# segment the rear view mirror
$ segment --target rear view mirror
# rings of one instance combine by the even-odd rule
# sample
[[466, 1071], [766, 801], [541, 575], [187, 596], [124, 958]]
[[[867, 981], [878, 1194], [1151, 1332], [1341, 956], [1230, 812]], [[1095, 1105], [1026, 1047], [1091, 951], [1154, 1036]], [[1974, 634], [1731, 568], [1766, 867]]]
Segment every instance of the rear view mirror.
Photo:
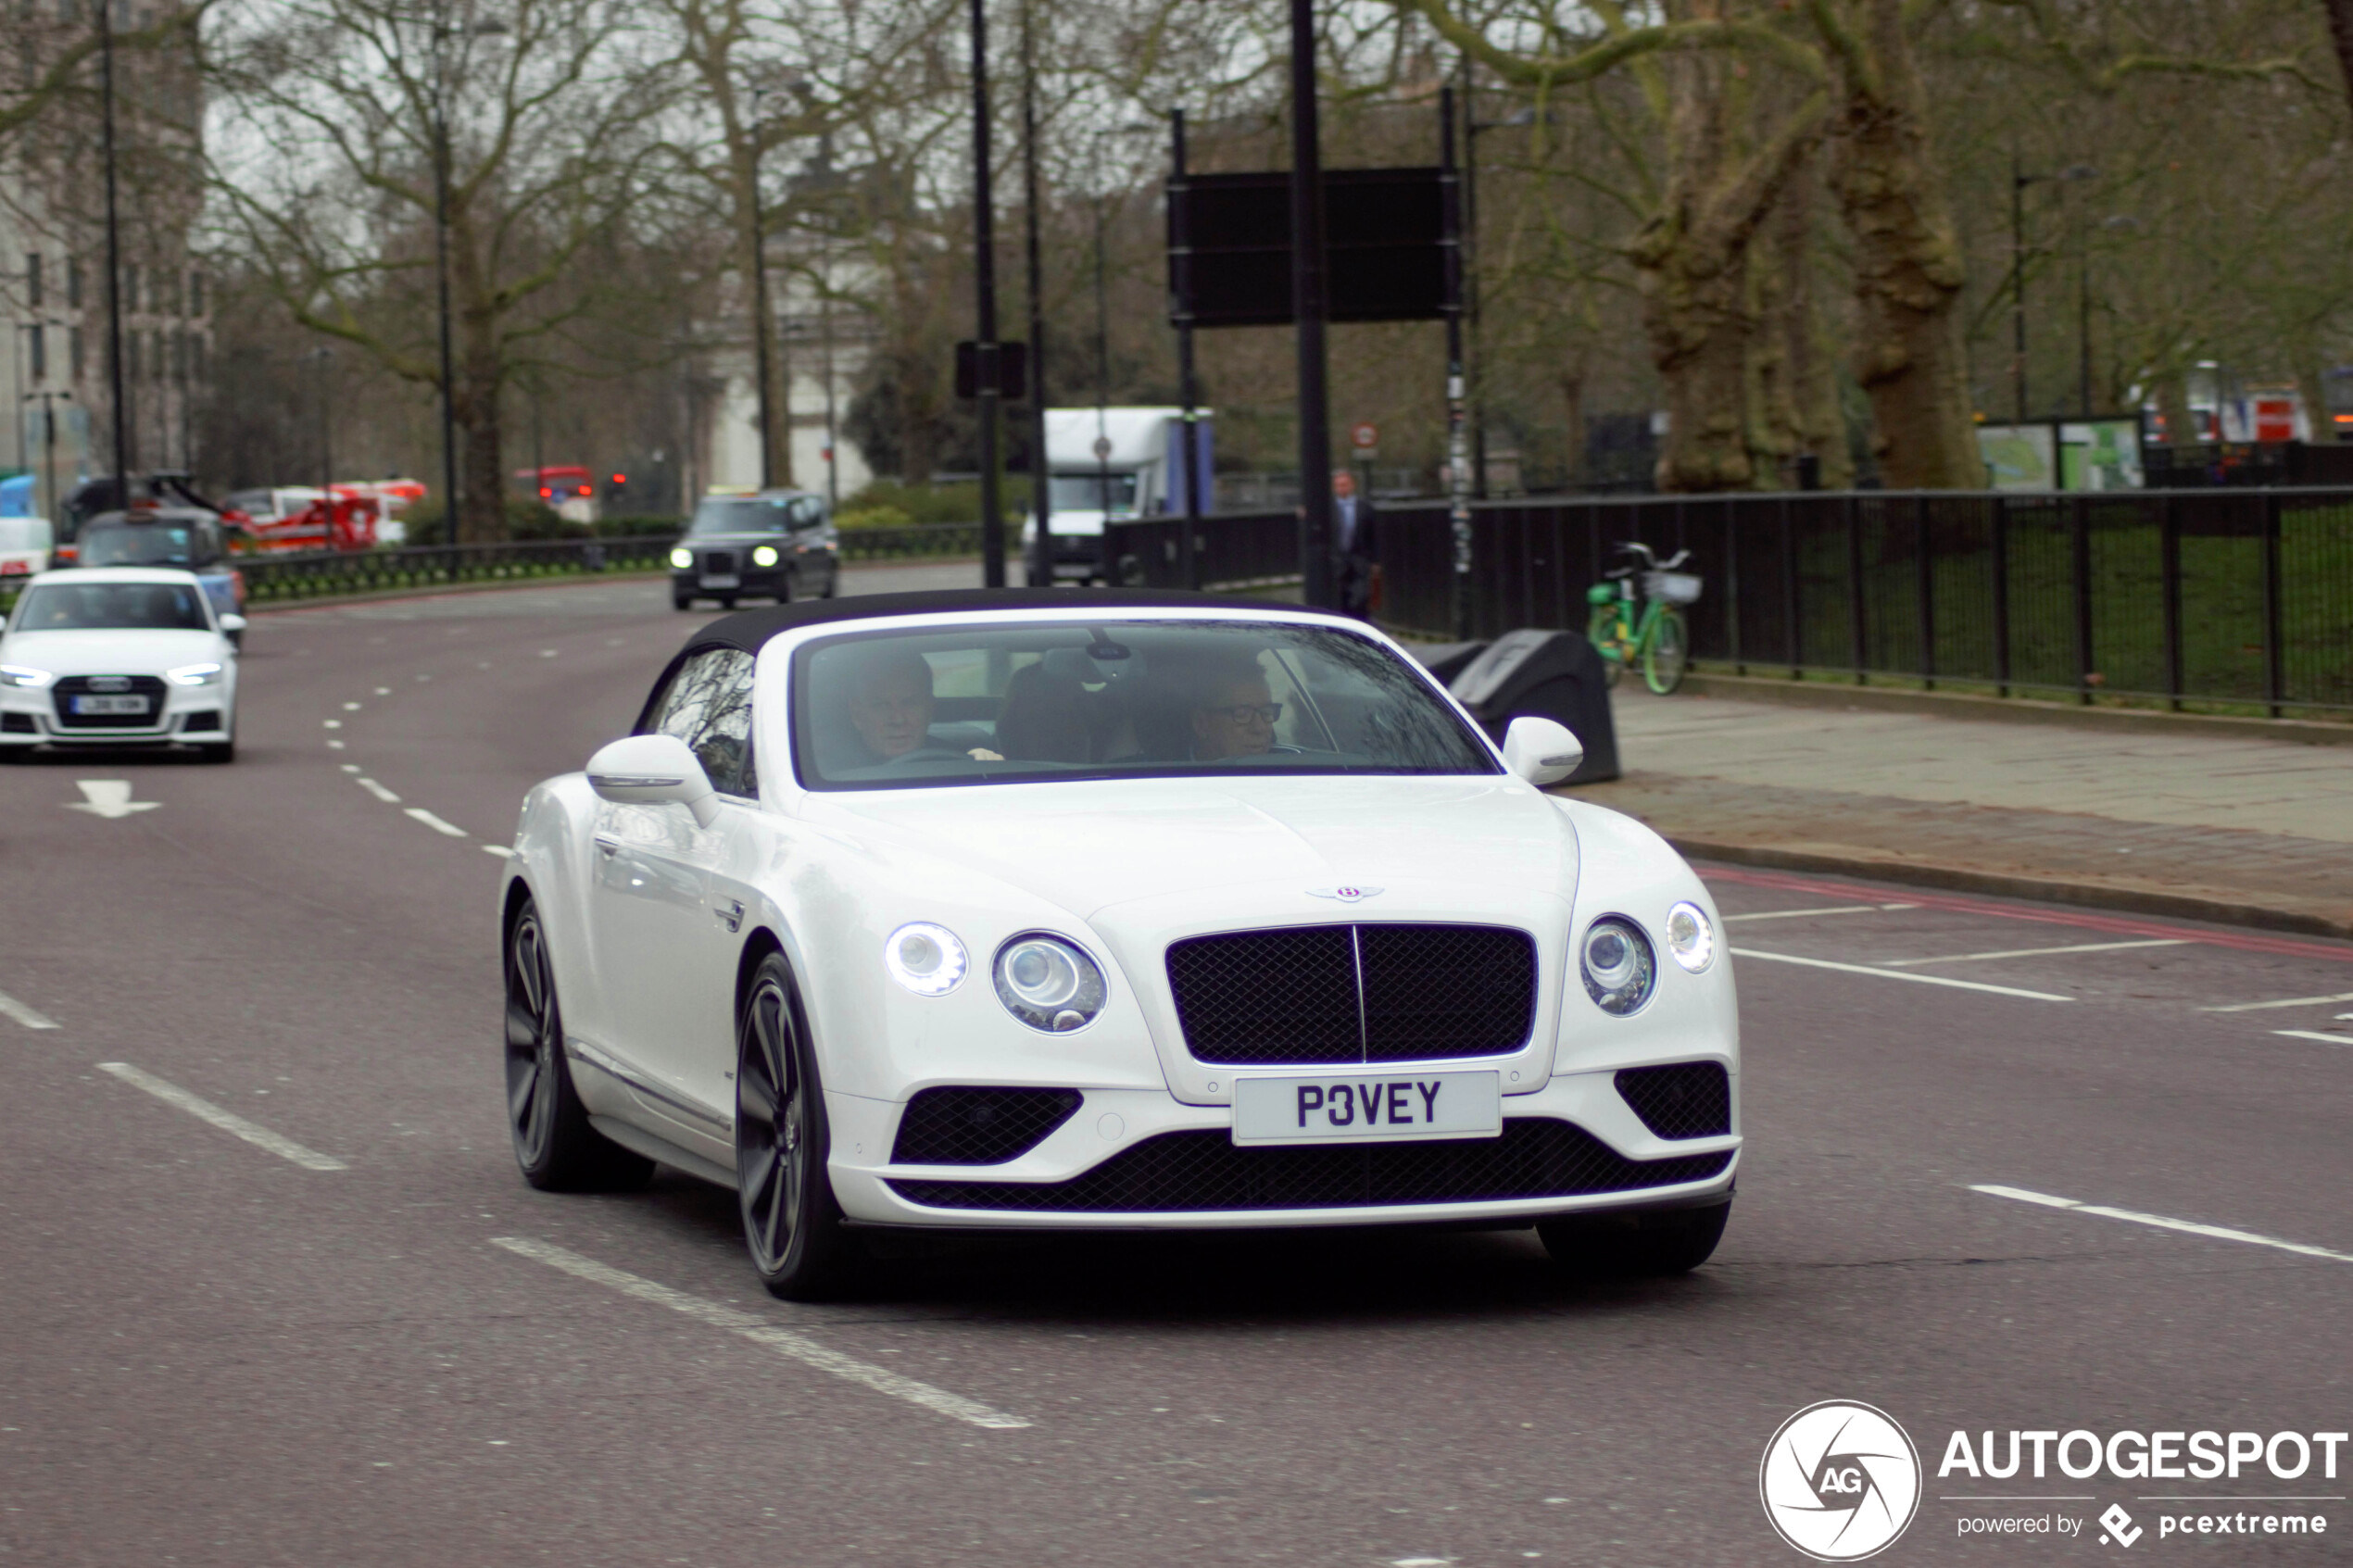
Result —
[[590, 758], [586, 770], [590, 785], [599, 797], [617, 804], [651, 805], [679, 803], [688, 808], [698, 825], [709, 828], [718, 821], [719, 809], [715, 792], [699, 760], [685, 743], [673, 735], [658, 734], [626, 737], [607, 745]]
[[247, 625], [246, 618], [241, 614], [232, 612], [221, 614], [219, 618], [220, 629], [224, 633], [232, 634], [239, 633], [245, 630]]
[[1583, 759], [1583, 746], [1572, 732], [1554, 720], [1531, 715], [1512, 719], [1502, 746], [1506, 765], [1514, 774], [1540, 788], [1566, 780]]

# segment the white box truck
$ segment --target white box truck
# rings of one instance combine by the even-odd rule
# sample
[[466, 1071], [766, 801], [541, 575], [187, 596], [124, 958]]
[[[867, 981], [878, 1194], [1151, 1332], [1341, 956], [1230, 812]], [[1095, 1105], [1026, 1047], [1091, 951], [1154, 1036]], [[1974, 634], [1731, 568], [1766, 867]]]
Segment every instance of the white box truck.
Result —
[[[1106, 578], [1102, 536], [1105, 521], [1184, 513], [1187, 508], [1182, 409], [1172, 407], [1048, 408], [1045, 415], [1054, 578], [1093, 582]], [[1214, 508], [1212, 416], [1208, 409], [1196, 410], [1198, 435], [1197, 471], [1204, 512]], [[1034, 508], [1025, 521], [1022, 536], [1025, 558], [1037, 562], [1037, 519]]]

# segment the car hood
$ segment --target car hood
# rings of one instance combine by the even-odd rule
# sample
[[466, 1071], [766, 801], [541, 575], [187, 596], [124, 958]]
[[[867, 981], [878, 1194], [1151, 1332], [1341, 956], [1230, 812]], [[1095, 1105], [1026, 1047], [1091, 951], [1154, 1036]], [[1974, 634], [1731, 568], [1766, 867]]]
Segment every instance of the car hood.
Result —
[[[1340, 889], [1390, 891], [1456, 904], [1572, 892], [1577, 864], [1576, 833], [1553, 800], [1511, 777], [1293, 777], [1145, 779], [831, 794], [811, 797], [805, 815], [848, 832], [947, 859], [1037, 893], [1084, 919], [1117, 906], [1152, 900], [1193, 905], [1204, 895], [1220, 903], [1252, 889], [1282, 890], [1287, 907], [1343, 909]], [[1300, 905], [1302, 893], [1333, 897], [1329, 905]]]
[[39, 632], [9, 634], [0, 642], [0, 662], [25, 665], [62, 675], [158, 673], [193, 663], [225, 660], [221, 639], [212, 631], [107, 629]]

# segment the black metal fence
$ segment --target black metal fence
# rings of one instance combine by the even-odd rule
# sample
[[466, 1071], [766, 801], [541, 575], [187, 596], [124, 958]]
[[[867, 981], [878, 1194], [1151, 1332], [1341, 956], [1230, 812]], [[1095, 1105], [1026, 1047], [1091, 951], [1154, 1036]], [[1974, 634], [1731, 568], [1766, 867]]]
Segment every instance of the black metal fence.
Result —
[[[1519, 626], [1585, 627], [1588, 586], [1601, 580], [1617, 541], [1641, 541], [1665, 557], [1687, 547], [1706, 592], [1689, 610], [1694, 656], [1743, 671], [1861, 679], [1875, 675], [1989, 687], [2004, 695], [2112, 695], [2248, 705], [2269, 710], [2353, 709], [2353, 488], [2223, 489], [2055, 495], [1882, 492], [1545, 500], [1476, 506], [1469, 620], [1480, 638]], [[1381, 621], [1399, 629], [1447, 636], [1454, 626], [1450, 536], [1443, 505], [1393, 507], [1380, 514]], [[1203, 520], [1202, 556], [1205, 585], [1297, 574], [1297, 522], [1289, 513], [1249, 513]], [[1179, 583], [1174, 521], [1117, 525], [1112, 550], [1131, 583]]]

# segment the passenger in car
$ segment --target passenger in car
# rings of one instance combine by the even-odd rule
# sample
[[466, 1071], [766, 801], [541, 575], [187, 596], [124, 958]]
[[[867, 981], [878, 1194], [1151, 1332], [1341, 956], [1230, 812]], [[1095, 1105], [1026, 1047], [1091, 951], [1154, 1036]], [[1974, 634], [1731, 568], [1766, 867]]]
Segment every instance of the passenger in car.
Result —
[[1083, 685], [1075, 674], [1056, 675], [1042, 663], [1027, 666], [1014, 672], [1008, 683], [995, 728], [993, 751], [1008, 759], [1084, 763], [1091, 759], [1092, 743]]
[[1271, 690], [1265, 675], [1253, 667], [1246, 666], [1225, 672], [1205, 684], [1189, 716], [1193, 759], [1206, 761], [1268, 754], [1274, 746], [1274, 725], [1281, 716], [1282, 705], [1272, 700]]
[[885, 647], [855, 666], [849, 684], [848, 709], [850, 724], [874, 764], [888, 761], [927, 746], [936, 706], [931, 670], [925, 659], [912, 649]]

